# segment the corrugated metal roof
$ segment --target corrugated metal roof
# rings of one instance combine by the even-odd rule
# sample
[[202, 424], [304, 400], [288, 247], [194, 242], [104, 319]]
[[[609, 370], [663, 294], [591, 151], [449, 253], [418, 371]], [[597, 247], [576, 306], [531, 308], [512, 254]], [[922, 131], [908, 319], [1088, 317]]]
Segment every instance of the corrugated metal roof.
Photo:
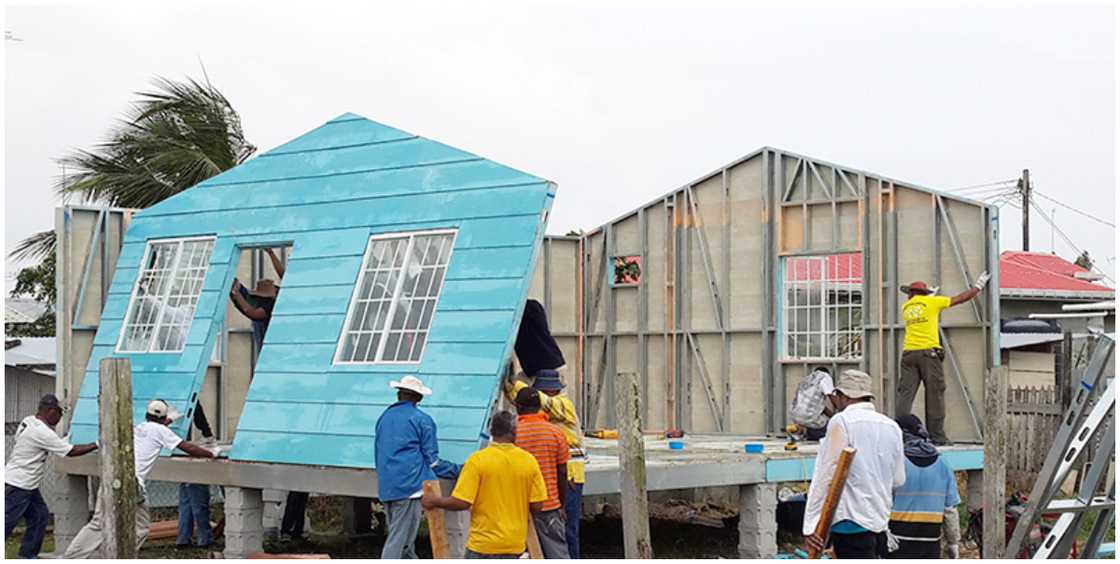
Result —
[[31, 299], [12, 298], [5, 300], [5, 323], [32, 323], [38, 319], [47, 309], [46, 305]]
[[[5, 366], [52, 366], [56, 363], [57, 351], [55, 337], [18, 337], [19, 344], [5, 351]], [[7, 339], [10, 341], [15, 339]]]
[[1011, 251], [1004, 251], [1000, 256], [1000, 290], [1002, 296], [1040, 297], [1055, 298], [1067, 297], [1074, 298], [1093, 298], [1110, 297], [1115, 294], [1115, 290], [1106, 286], [1073, 277], [1078, 273], [1087, 273], [1088, 271], [1056, 255], [1046, 253]]
[[[136, 214], [127, 233], [87, 369], [72, 429], [76, 443], [96, 437], [97, 365], [102, 358], [112, 356], [148, 239], [208, 235], [217, 237], [184, 351], [180, 354], [128, 354], [133, 366], [135, 416], [140, 419], [147, 399], [160, 396], [186, 414], [200, 387], [222, 318], [240, 244], [293, 242], [292, 254], [229, 456], [241, 460], [373, 468], [373, 426], [385, 407], [397, 399], [388, 381], [417, 373], [435, 392], [422, 406], [437, 421], [441, 456], [460, 463], [477, 448], [484, 421], [512, 346], [555, 189], [553, 183], [448, 146], [347, 113], [294, 140]], [[333, 365], [333, 358], [370, 234], [453, 227], [458, 232], [424, 355], [418, 365]], [[183, 435], [188, 418], [171, 427]]]

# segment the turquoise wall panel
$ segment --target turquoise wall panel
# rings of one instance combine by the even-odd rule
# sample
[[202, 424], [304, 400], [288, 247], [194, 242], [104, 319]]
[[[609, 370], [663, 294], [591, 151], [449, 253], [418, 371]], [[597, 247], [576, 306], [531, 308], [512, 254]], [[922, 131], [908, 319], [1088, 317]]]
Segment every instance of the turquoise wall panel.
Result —
[[[96, 433], [96, 361], [112, 353], [148, 240], [212, 234], [218, 237], [184, 352], [177, 354], [120, 355], [132, 359], [136, 401], [165, 396], [183, 413], [190, 413], [225, 312], [238, 246], [289, 243], [294, 246], [230, 456], [234, 459], [373, 468], [373, 424], [397, 395], [388, 382], [415, 373], [437, 391], [420, 406], [436, 419], [442, 455], [460, 463], [476, 448], [505, 362], [509, 355], [556, 186], [542, 179], [398, 129], [346, 114], [235, 168], [137, 214], [128, 230], [99, 331], [77, 414], [76, 433]], [[412, 364], [332, 364], [369, 235], [436, 228], [456, 228], [456, 243], [422, 360]]]

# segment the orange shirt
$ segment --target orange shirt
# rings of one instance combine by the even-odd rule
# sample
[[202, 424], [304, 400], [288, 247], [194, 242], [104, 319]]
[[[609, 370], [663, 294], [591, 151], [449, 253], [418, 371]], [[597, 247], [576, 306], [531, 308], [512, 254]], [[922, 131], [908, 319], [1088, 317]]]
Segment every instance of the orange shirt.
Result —
[[569, 457], [568, 445], [564, 435], [549, 422], [547, 414], [538, 411], [538, 413], [518, 416], [515, 445], [531, 454], [536, 458], [548, 490], [549, 500], [543, 503], [542, 511], [558, 510], [562, 505], [559, 488], [557, 466], [567, 464]]

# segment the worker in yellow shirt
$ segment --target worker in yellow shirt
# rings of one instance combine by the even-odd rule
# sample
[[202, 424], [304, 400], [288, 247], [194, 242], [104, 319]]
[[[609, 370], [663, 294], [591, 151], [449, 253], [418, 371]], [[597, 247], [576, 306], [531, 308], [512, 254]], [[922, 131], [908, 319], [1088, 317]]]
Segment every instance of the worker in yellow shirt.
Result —
[[[570, 559], [580, 558], [579, 535], [579, 528], [582, 515], [582, 493], [585, 481], [586, 454], [582, 447], [582, 433], [579, 419], [572, 400], [563, 393], [564, 385], [557, 370], [539, 370], [532, 382], [532, 387], [539, 392], [542, 407], [541, 411], [547, 415], [550, 422], [562, 432], [569, 447], [569, 460], [567, 464], [567, 490], [564, 496], [564, 508], [566, 516], [566, 537]], [[529, 386], [520, 376], [507, 385], [507, 395], [512, 402], [519, 391]]]
[[530, 511], [539, 512], [549, 495], [537, 461], [532, 455], [514, 445], [517, 423], [516, 417], [511, 413], [503, 411], [492, 416], [490, 426], [491, 443], [486, 447], [472, 454], [463, 465], [451, 496], [439, 496], [425, 491], [420, 504], [426, 509], [442, 509], [452, 511], [470, 511], [471, 515], [466, 558], [518, 558], [526, 551]]
[[942, 365], [944, 354], [940, 341], [939, 316], [942, 310], [968, 301], [976, 297], [988, 283], [990, 275], [984, 271], [970, 288], [952, 297], [936, 295], [937, 288], [930, 289], [924, 281], [916, 281], [899, 289], [909, 297], [902, 307], [905, 332], [900, 374], [896, 395], [896, 417], [911, 413], [912, 405], [920, 384], [925, 384], [926, 421], [934, 445], [947, 445], [951, 443], [944, 430], [945, 408], [944, 394], [946, 386]]

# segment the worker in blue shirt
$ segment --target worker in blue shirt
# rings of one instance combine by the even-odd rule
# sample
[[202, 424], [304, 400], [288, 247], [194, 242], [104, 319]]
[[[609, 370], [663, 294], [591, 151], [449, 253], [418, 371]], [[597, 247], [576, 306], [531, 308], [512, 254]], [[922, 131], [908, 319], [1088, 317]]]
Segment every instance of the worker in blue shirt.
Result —
[[375, 458], [378, 475], [379, 497], [385, 508], [388, 536], [381, 555], [381, 559], [417, 558], [414, 547], [422, 514], [421, 499], [424, 481], [438, 478], [457, 479], [461, 466], [439, 458], [436, 425], [432, 418], [416, 406], [425, 397], [433, 392], [414, 376], [405, 376], [399, 381], [390, 381], [390, 387], [397, 389], [398, 401], [387, 408], [377, 421], [375, 429]]
[[906, 480], [904, 484], [894, 490], [893, 506], [889, 526], [890, 533], [898, 540], [898, 549], [890, 552], [887, 557], [894, 559], [938, 559], [942, 557], [942, 543], [949, 558], [958, 558], [960, 534], [957, 506], [961, 501], [955, 476], [930, 440], [930, 435], [918, 417], [912, 414], [899, 416], [896, 421], [903, 432]]

